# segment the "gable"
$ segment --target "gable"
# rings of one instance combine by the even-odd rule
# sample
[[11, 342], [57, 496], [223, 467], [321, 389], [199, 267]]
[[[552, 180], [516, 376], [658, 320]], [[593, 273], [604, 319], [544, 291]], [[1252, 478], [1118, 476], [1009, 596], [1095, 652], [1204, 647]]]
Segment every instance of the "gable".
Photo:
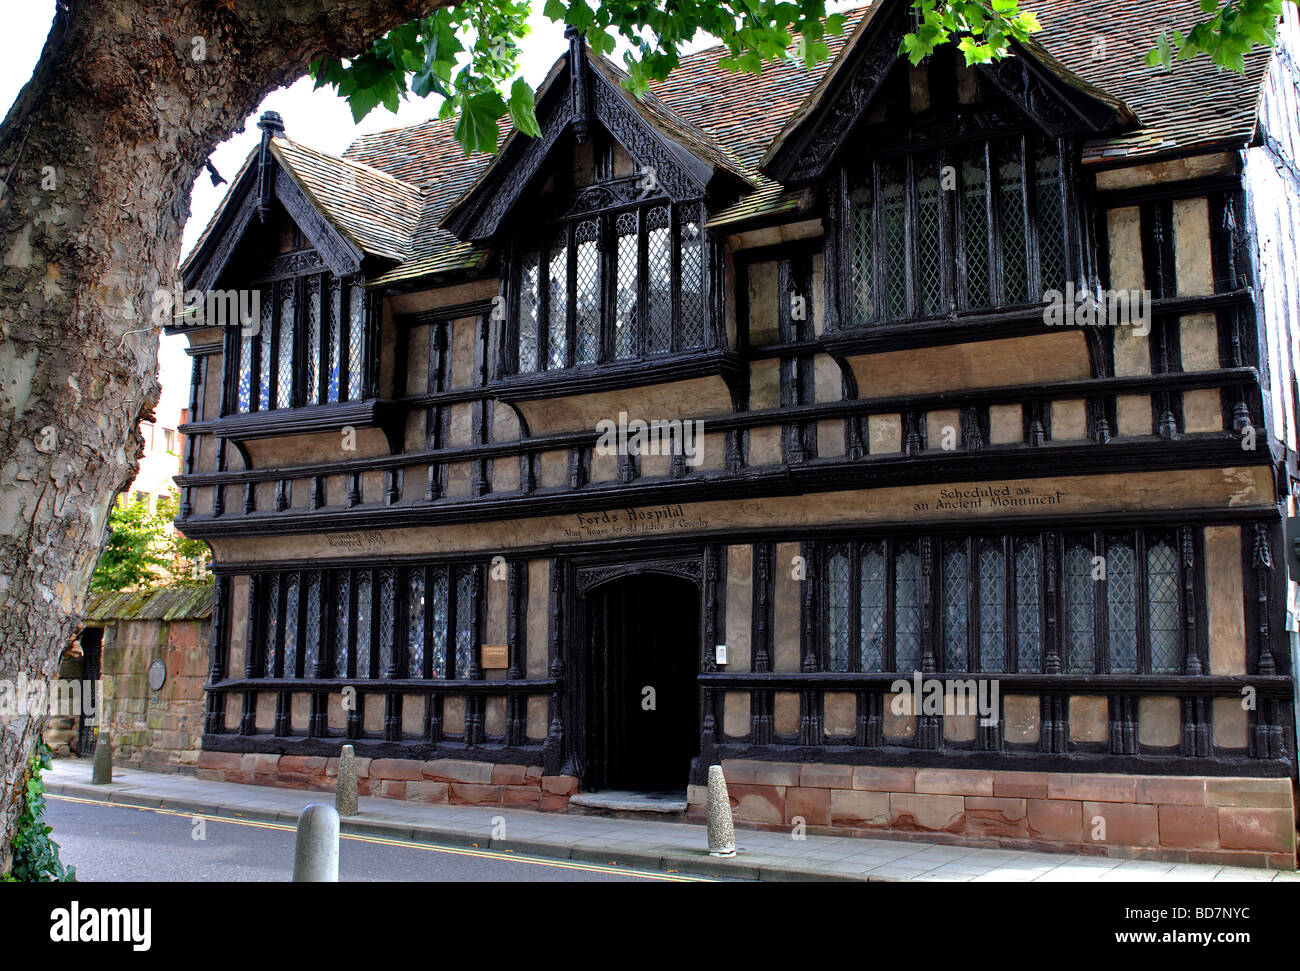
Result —
[[580, 143], [586, 141], [595, 124], [601, 126], [627, 151], [639, 172], [652, 172], [656, 183], [673, 202], [708, 196], [720, 179], [737, 188], [753, 187], [740, 164], [703, 132], [651, 94], [638, 101], [622, 87], [623, 74], [602, 58], [591, 58], [580, 38], [571, 41], [569, 53], [557, 62], [539, 92], [536, 109], [541, 134], [534, 139], [513, 131], [492, 163], [449, 212], [440, 225], [462, 240], [483, 240], [497, 233], [508, 214], [517, 206], [570, 133]]
[[[911, 68], [906, 57], [899, 53], [902, 37], [912, 28], [907, 0], [879, 0], [869, 10], [822, 81], [795, 112], [770, 147], [759, 166], [764, 173], [785, 185], [795, 185], [823, 178], [852, 135], [878, 108], [892, 81]], [[1123, 104], [1078, 77], [1039, 46], [1013, 45], [1014, 55], [991, 65], [979, 65], [975, 71], [1039, 128], [1054, 135], [1077, 134], [1092, 137], [1110, 129], [1136, 123], [1136, 118]], [[922, 63], [927, 67], [940, 57], [939, 53]], [[945, 56], [951, 57], [953, 48], [947, 47]]]

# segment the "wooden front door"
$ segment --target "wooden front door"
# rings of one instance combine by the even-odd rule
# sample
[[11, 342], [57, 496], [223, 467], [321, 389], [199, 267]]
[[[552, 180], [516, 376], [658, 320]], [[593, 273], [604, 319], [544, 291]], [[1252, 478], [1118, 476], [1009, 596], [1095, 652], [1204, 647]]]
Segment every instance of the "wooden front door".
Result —
[[593, 590], [587, 597], [586, 634], [586, 683], [585, 788], [592, 792], [607, 789], [643, 791], [684, 790], [687, 784], [691, 761], [698, 753], [699, 727], [698, 672], [700, 611], [698, 590], [692, 582], [667, 575], [648, 573], [618, 579]]

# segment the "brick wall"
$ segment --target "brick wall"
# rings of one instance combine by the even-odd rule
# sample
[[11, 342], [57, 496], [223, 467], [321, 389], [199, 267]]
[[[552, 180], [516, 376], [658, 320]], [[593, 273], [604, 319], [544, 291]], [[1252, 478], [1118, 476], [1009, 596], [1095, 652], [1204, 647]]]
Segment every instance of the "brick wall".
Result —
[[[447, 759], [429, 761], [356, 758], [359, 794], [439, 805], [468, 805], [564, 812], [568, 807], [569, 797], [577, 791], [577, 779], [570, 776], [544, 776], [540, 767]], [[196, 774], [201, 779], [333, 792], [337, 784], [338, 758], [203, 751], [198, 758]]]
[[[757, 828], [788, 829], [801, 817], [810, 833], [863, 835], [1123, 857], [1294, 869], [1296, 865], [1295, 791], [1291, 779], [1277, 779], [1044, 773], [725, 761], [723, 766], [736, 822]], [[688, 793], [688, 818], [703, 819], [705, 789], [693, 786]]]

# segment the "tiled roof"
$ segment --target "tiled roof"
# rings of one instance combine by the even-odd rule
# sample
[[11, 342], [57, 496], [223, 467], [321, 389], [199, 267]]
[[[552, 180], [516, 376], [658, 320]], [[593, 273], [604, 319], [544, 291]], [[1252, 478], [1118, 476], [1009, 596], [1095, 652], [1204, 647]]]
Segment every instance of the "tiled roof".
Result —
[[271, 141], [272, 152], [323, 216], [364, 253], [399, 262], [411, 256], [417, 223], [424, 207], [421, 189], [381, 170], [352, 159], [339, 159], [279, 136]]
[[[1253, 136], [1258, 95], [1271, 52], [1259, 47], [1247, 56], [1246, 77], [1217, 69], [1206, 57], [1179, 63], [1166, 75], [1145, 67], [1142, 60], [1162, 28], [1184, 29], [1200, 15], [1188, 0], [1034, 0], [1032, 7], [1046, 27], [1029, 46], [1058, 75], [1115, 106], [1123, 118], [1128, 108], [1140, 123], [1136, 129], [1086, 144], [1085, 161], [1154, 158], [1168, 154], [1247, 145]], [[361, 136], [345, 151], [342, 161], [279, 138], [276, 151], [327, 216], [365, 252], [399, 261], [372, 282], [382, 284], [483, 265], [489, 248], [460, 241], [438, 225], [488, 168], [495, 156], [465, 156], [453, 137], [453, 121], [431, 120], [418, 125]], [[777, 136], [825, 78], [870, 7], [849, 11], [844, 35], [827, 38], [832, 60], [810, 71], [793, 62], [764, 66], [760, 74], [730, 73], [719, 68], [720, 47], [686, 55], [667, 80], [651, 85], [651, 95], [640, 105], [644, 117], [697, 156], [754, 184], [756, 190], [711, 218], [710, 225], [736, 226], [755, 217], [799, 211], [804, 198], [756, 171]], [[621, 81], [622, 72], [606, 60], [592, 58], [604, 76]], [[513, 133], [505, 128], [502, 143]]]

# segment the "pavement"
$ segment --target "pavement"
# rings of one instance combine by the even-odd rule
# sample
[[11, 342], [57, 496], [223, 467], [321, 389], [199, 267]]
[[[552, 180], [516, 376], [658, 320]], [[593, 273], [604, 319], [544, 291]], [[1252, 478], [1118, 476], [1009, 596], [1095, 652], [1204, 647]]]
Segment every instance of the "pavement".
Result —
[[[737, 856], [726, 859], [709, 857], [703, 823], [648, 821], [479, 807], [441, 806], [361, 796], [358, 815], [341, 820], [341, 831], [447, 846], [473, 847], [554, 859], [636, 867], [667, 872], [761, 881], [1126, 882], [1221, 881], [1300, 882], [1297, 872], [1212, 865], [1166, 863], [862, 837], [836, 837], [807, 834], [798, 840], [789, 833], [737, 829]], [[333, 793], [200, 780], [189, 775], [152, 773], [114, 766], [112, 784], [91, 785], [91, 760], [60, 759], [43, 776], [49, 793], [130, 806], [141, 806], [220, 817], [293, 824], [307, 804], [333, 802]]]

